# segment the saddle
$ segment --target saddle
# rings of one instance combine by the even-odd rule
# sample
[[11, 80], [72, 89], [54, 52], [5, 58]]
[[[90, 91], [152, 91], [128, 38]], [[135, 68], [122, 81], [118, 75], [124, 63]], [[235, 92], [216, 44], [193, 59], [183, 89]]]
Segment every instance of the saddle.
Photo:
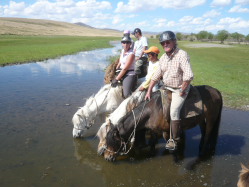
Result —
[[[190, 90], [182, 108], [180, 113], [181, 119], [186, 118], [188, 118], [196, 116], [202, 114], [203, 110], [202, 100], [199, 92], [195, 86], [190, 85]], [[172, 93], [171, 91], [163, 89], [160, 89], [162, 101], [163, 111], [164, 115], [166, 118], [167, 122], [170, 122], [170, 108]]]

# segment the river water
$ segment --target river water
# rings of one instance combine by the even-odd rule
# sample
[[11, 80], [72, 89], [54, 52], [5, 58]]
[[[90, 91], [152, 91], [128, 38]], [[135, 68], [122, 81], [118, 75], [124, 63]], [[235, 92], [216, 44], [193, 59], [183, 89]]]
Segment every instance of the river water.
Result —
[[193, 165], [198, 153], [198, 145], [200, 138], [200, 133], [198, 128], [186, 131], [185, 148], [180, 155], [175, 156], [164, 150], [165, 141], [160, 140], [156, 148], [156, 152], [153, 156], [145, 149], [126, 158], [122, 158], [114, 163], [107, 162], [102, 157], [97, 155], [97, 148], [98, 140], [95, 136], [98, 126], [93, 126], [84, 139], [72, 139], [72, 124], [71, 120], [78, 107], [83, 106], [86, 98], [97, 92], [103, 86], [104, 68], [108, 65], [107, 56], [118, 54], [119, 45], [113, 48], [96, 50], [88, 52], [83, 52], [41, 62], [9, 66], [0, 68], [0, 179], [0, 186], [78, 186], [91, 187], [100, 186], [107, 187], [122, 186], [137, 187], [141, 186], [152, 187], [178, 186], [182, 187], [221, 186], [235, 187], [237, 182], [240, 168], [240, 163], [249, 164], [249, 112], [223, 108], [220, 132], [215, 156], [209, 160]]

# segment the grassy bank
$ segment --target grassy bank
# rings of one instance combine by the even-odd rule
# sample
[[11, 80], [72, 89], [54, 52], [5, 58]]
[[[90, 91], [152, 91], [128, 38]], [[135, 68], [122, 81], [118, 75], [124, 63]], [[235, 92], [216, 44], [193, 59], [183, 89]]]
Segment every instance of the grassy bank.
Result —
[[[195, 85], [210, 85], [220, 90], [224, 99], [224, 105], [228, 107], [236, 108], [245, 110], [249, 110], [249, 87], [247, 81], [249, 77], [248, 68], [249, 70], [249, 59], [248, 61], [249, 46], [245, 45], [237, 45], [230, 48], [218, 48], [220, 47], [206, 48], [203, 47], [195, 48], [188, 47], [188, 44], [199, 44], [195, 42], [179, 42], [179, 47], [185, 50], [189, 53], [195, 77], [193, 83]], [[109, 40], [121, 39], [120, 38], [106, 37], [85, 37], [63, 36], [55, 36], [51, 37], [45, 36], [0, 36], [0, 65], [4, 65], [14, 63], [21, 63], [33, 61], [38, 61], [63, 55], [72, 54], [76, 52], [90, 50], [100, 48], [110, 47]], [[163, 48], [159, 45], [158, 40], [150, 39], [150, 46], [155, 45], [159, 47], [161, 51], [160, 56], [163, 54]]]
[[[191, 62], [195, 77], [193, 83], [195, 85], [209, 85], [216, 88], [220, 90], [223, 96], [225, 106], [240, 109], [249, 110], [249, 87], [248, 83], [249, 75], [248, 71], [249, 67], [249, 61], [248, 57], [249, 51], [249, 45], [235, 45], [231, 47], [227, 48], [216, 47], [208, 48], [203, 47], [195, 48], [188, 47], [188, 44], [193, 44], [193, 42], [182, 42], [178, 42], [179, 47], [187, 51], [190, 56]], [[164, 54], [163, 53], [163, 48], [159, 45], [158, 40], [150, 40], [150, 45], [155, 45], [159, 47], [161, 52], [160, 55]], [[194, 42], [195, 44], [199, 43]]]
[[114, 39], [110, 37], [88, 37], [66, 36], [27, 36], [5, 35], [0, 35], [0, 67], [8, 64], [12, 64], [23, 63], [33, 61], [39, 61], [64, 55], [72, 54], [76, 52], [96, 49], [97, 48], [103, 48], [110, 47], [109, 41]]

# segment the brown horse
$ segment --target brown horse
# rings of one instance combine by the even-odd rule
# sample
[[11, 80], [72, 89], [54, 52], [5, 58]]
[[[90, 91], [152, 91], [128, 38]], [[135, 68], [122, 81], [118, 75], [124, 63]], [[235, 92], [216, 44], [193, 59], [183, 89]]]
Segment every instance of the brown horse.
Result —
[[[121, 154], [125, 154], [131, 149], [128, 149], [129, 145], [133, 145], [136, 132], [146, 129], [150, 129], [156, 132], [163, 133], [166, 140], [170, 131], [170, 126], [163, 113], [162, 100], [160, 90], [152, 94], [150, 101], [144, 101], [137, 107], [132, 111], [126, 114], [119, 122], [117, 126], [112, 126], [106, 137], [106, 150], [104, 154], [105, 159], [110, 161], [114, 161], [117, 155]], [[200, 115], [193, 117], [182, 119], [182, 129], [184, 130], [192, 128], [199, 124], [202, 134], [199, 146], [199, 157], [201, 158], [208, 154], [214, 154], [215, 149], [217, 141], [222, 108], [223, 105], [221, 93], [216, 89], [209, 86], [196, 86], [196, 87], [200, 94], [202, 100], [203, 106], [203, 111]]]
[[239, 179], [237, 185], [239, 187], [249, 187], [249, 169], [242, 164], [241, 163], [241, 168], [242, 168], [239, 175]]

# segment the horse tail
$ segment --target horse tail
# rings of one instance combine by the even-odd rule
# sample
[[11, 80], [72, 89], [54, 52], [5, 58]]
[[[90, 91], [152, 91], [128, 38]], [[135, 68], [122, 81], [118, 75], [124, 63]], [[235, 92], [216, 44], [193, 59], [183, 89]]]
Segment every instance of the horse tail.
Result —
[[223, 101], [221, 93], [217, 90], [217, 94], [219, 95], [219, 108], [217, 117], [214, 123], [213, 129], [212, 129], [211, 133], [211, 137], [212, 137], [210, 141], [210, 153], [213, 154], [214, 154], [218, 138], [220, 124], [222, 111], [223, 105]]

